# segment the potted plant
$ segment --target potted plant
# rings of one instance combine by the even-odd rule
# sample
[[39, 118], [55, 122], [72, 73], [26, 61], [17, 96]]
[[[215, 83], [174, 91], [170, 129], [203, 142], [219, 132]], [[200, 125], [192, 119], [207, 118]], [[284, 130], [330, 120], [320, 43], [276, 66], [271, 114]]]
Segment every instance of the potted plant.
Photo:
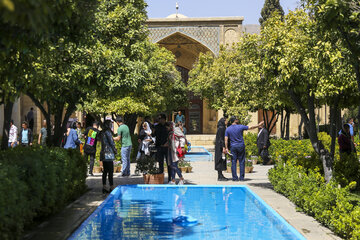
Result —
[[145, 155], [141, 157], [140, 158], [137, 163], [136, 170], [143, 173], [144, 181], [145, 184], [163, 184], [164, 182], [164, 173], [160, 173], [160, 169], [157, 165], [158, 163], [155, 159], [155, 157], [147, 156]]
[[253, 160], [251, 159], [246, 159], [245, 162], [245, 173], [251, 173], [253, 170]]
[[96, 160], [94, 164], [93, 173], [101, 173], [101, 168], [99, 160]]
[[190, 173], [192, 171], [192, 167], [189, 161], [181, 160], [180, 160], [178, 164], [178, 166], [181, 171], [185, 173]]
[[251, 155], [253, 156], [250, 156], [250, 158], [252, 161], [253, 165], [256, 165], [258, 162], [259, 157], [255, 155]]
[[114, 173], [118, 173], [121, 172], [121, 161], [116, 161], [115, 159], [114, 164]]
[[[231, 168], [232, 164], [230, 160], [228, 163], [227, 161], [227, 168], [226, 172], [228, 173], [232, 173]], [[237, 173], [240, 173], [240, 169], [238, 164], [237, 167]]]

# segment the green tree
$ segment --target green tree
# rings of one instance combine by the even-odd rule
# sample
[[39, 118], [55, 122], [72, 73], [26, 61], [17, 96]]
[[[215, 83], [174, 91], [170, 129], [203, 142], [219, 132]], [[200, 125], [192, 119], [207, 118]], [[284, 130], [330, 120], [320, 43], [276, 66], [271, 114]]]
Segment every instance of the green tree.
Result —
[[[275, 125], [281, 109], [286, 107], [291, 108], [289, 99], [279, 93], [265, 84], [263, 77], [261, 61], [263, 52], [260, 47], [260, 36], [246, 34], [240, 38], [239, 43], [235, 44], [232, 48], [222, 48], [218, 57], [210, 54], [201, 55], [198, 62], [190, 73], [189, 88], [196, 94], [201, 96], [209, 101], [209, 106], [217, 110], [222, 109], [230, 114], [238, 115], [242, 123], [247, 124], [249, 121], [249, 111], [256, 111], [265, 109], [264, 114], [264, 119], [266, 123], [266, 127], [271, 131]], [[271, 118], [268, 112], [272, 113]]]
[[[326, 37], [318, 34], [315, 27], [316, 22], [309, 17], [304, 11], [300, 10], [295, 12], [291, 12], [285, 17], [285, 21], [282, 21], [280, 16], [276, 16], [268, 20], [265, 24], [262, 30], [262, 39], [261, 41], [264, 54], [262, 63], [266, 84], [283, 94], [288, 94], [297, 111], [301, 116], [310, 139], [316, 153], [319, 154], [323, 164], [326, 182], [330, 180], [332, 176], [332, 167], [334, 155], [336, 132], [335, 124], [338, 120], [340, 109], [346, 105], [356, 101], [357, 95], [354, 89], [356, 85], [354, 73], [343, 58], [341, 46], [333, 46]], [[323, 144], [318, 138], [316, 125], [315, 108], [324, 104], [329, 105], [331, 109], [330, 114], [332, 144], [330, 153]]]
[[265, 0], [264, 5], [261, 11], [261, 18], [259, 18], [259, 21], [262, 26], [266, 20], [271, 17], [274, 12], [279, 12], [277, 13], [284, 17], [284, 12], [282, 6], [281, 8], [280, 1], [278, 0]]
[[31, 73], [33, 69], [31, 65], [32, 61], [36, 58], [36, 50], [42, 47], [42, 41], [49, 38], [52, 34], [55, 28], [62, 29], [72, 12], [70, 1], [63, 1], [43, 0], [39, 1], [9, 0], [4, 0], [0, 2], [0, 94], [0, 104], [4, 104], [4, 120], [1, 149], [7, 148], [8, 131], [9, 130], [13, 104], [29, 81], [28, 77]]
[[[357, 88], [360, 93], [360, 2], [357, 0], [335, 0], [331, 1], [323, 0], [303, 0], [303, 2], [313, 15], [317, 23], [315, 26], [318, 31], [325, 35], [329, 35], [334, 45], [340, 42], [345, 49], [341, 54], [347, 59], [354, 69], [355, 75], [356, 73]], [[360, 104], [358, 110], [358, 118], [360, 123]]]
[[111, 114], [114, 119], [116, 115], [124, 115], [125, 122], [129, 127], [132, 133], [136, 125], [136, 120], [139, 115], [152, 115], [161, 112], [168, 112], [181, 106], [185, 106], [187, 101], [185, 84], [182, 81], [179, 73], [175, 67], [175, 57], [171, 52], [145, 40], [142, 45], [143, 50], [141, 60], [146, 66], [146, 70], [145, 75], [147, 76], [146, 83], [134, 91], [129, 92], [124, 96], [115, 96], [108, 98], [100, 97], [96, 97], [85, 103], [82, 109], [92, 114], [99, 122], [106, 114]]
[[[104, 1], [78, 1], [74, 7], [75, 11], [69, 21], [69, 25], [65, 32], [61, 32], [49, 43], [45, 49], [41, 49], [40, 57], [33, 64], [36, 71], [31, 80], [32, 87], [27, 89], [26, 93], [40, 109], [48, 121], [54, 116], [54, 136], [49, 138], [50, 144], [59, 145], [70, 115], [75, 111], [78, 104], [82, 104], [92, 97], [97, 96], [109, 97], [114, 96], [120, 97], [125, 95], [129, 92], [133, 92], [146, 83], [146, 65], [139, 60], [141, 56], [141, 49], [138, 45], [147, 37], [143, 25], [146, 19], [145, 4], [142, 0], [135, 1], [131, 0], [123, 1], [118, 0]], [[50, 137], [50, 123], [47, 131]]]

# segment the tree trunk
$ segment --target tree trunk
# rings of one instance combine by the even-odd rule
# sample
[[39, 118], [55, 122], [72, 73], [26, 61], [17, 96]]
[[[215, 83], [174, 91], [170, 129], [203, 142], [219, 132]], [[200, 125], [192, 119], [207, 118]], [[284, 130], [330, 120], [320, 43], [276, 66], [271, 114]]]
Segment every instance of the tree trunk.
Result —
[[301, 118], [300, 123], [298, 127], [298, 129], [299, 139], [303, 139], [302, 133], [303, 121], [304, 123], [303, 118]]
[[73, 104], [69, 104], [67, 108], [63, 119], [62, 115], [63, 117], [63, 113], [64, 105], [61, 105], [57, 111], [56, 115], [55, 115], [54, 134], [54, 136], [52, 144], [55, 146], [60, 146], [63, 137], [66, 132], [67, 126], [68, 121], [71, 115], [74, 111], [75, 109], [75, 105]]
[[279, 136], [283, 139], [284, 139], [285, 131], [285, 125], [284, 127], [285, 123], [284, 110], [283, 108], [281, 111], [280, 127], [281, 136]]
[[47, 112], [43, 104], [31, 93], [26, 93], [35, 104], [40, 110], [44, 116], [46, 120], [47, 126], [47, 138], [46, 142], [47, 146], [52, 146], [53, 144], [53, 137], [51, 127], [51, 107], [48, 101], [47, 104], [47, 108], [48, 108]]
[[301, 99], [292, 89], [289, 89], [289, 94], [297, 110], [300, 114], [304, 122], [307, 131], [309, 135], [310, 140], [315, 151], [319, 156], [322, 162], [324, 170], [324, 177], [327, 184], [331, 180], [332, 176], [332, 167], [333, 159], [330, 153], [319, 140], [317, 135], [316, 126], [315, 104], [315, 100], [314, 96], [310, 95], [307, 96], [307, 107], [309, 115], [308, 117], [305, 109], [302, 104]]
[[4, 114], [3, 131], [1, 145], [1, 149], [4, 150], [8, 148], [8, 142], [10, 127], [10, 122], [12, 115], [12, 113], [14, 102], [10, 101], [5, 102], [4, 105]]
[[134, 133], [137, 122], [137, 119], [138, 115], [136, 114], [125, 114], [124, 117], [124, 122], [129, 128], [131, 135], [135, 134]]
[[291, 114], [289, 110], [287, 109], [285, 109], [286, 111], [285, 117], [286, 121], [286, 128], [285, 126], [286, 131], [285, 135], [285, 139], [288, 140], [290, 139], [290, 118]]
[[334, 105], [330, 107], [330, 132], [331, 140], [330, 153], [332, 158], [334, 158], [335, 152], [335, 148], [337, 136], [337, 133], [339, 129], [339, 121], [341, 124], [341, 109], [338, 108], [338, 100], [337, 102], [336, 100]]

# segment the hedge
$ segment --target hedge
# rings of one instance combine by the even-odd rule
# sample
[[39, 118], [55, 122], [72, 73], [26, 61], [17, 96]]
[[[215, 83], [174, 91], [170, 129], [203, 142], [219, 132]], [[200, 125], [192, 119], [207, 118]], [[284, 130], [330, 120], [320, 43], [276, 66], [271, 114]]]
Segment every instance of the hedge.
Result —
[[348, 239], [360, 239], [360, 209], [359, 202], [353, 200], [350, 196], [350, 189], [354, 188], [357, 183], [351, 182], [346, 188], [341, 188], [335, 180], [331, 181], [329, 184], [325, 184], [324, 178], [318, 169], [313, 170], [294, 165], [290, 161], [286, 164], [279, 164], [274, 168], [269, 170], [269, 179], [274, 187], [274, 190], [284, 195], [297, 205], [301, 210], [310, 215], [342, 237]]
[[68, 203], [82, 194], [86, 189], [86, 185], [85, 181], [86, 177], [87, 165], [85, 160], [77, 150], [67, 150], [60, 148], [48, 148], [40, 146], [26, 148], [20, 147], [0, 152], [0, 239], [17, 239], [21, 238], [24, 228], [32, 223], [34, 219], [44, 217], [59, 211]]

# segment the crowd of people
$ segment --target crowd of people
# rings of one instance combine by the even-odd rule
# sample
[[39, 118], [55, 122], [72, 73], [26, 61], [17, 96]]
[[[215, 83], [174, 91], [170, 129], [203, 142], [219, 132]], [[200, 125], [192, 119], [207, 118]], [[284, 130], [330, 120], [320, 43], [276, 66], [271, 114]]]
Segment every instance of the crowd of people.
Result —
[[[100, 160], [103, 170], [102, 180], [104, 193], [111, 191], [113, 188], [113, 177], [114, 161], [118, 152], [116, 148], [115, 141], [121, 141], [121, 152], [122, 170], [119, 176], [126, 177], [130, 176], [130, 158], [132, 147], [133, 146], [129, 127], [124, 122], [122, 117], [117, 117], [116, 122], [118, 126], [117, 131], [117, 136], [113, 137], [114, 134], [111, 127], [111, 120], [105, 120], [100, 132], [98, 122], [94, 122], [92, 126], [87, 128], [84, 132], [78, 131], [80, 125], [75, 122], [68, 128], [64, 148], [77, 148], [80, 144], [80, 136], [84, 136], [85, 140], [83, 144], [83, 149], [86, 159], [90, 158], [89, 175], [93, 175], [93, 169], [96, 156], [96, 151], [97, 141], [101, 142]], [[156, 150], [154, 156], [158, 164], [158, 173], [164, 173], [164, 162], [167, 162], [168, 172], [168, 184], [176, 184], [175, 175], [177, 174], [180, 179], [178, 184], [184, 184], [184, 179], [178, 166], [178, 162], [184, 158], [185, 150], [185, 146], [187, 142], [183, 125], [181, 121], [175, 122], [166, 122], [166, 114], [160, 114], [153, 124], [151, 123], [150, 118], [146, 117], [140, 127], [138, 137], [139, 146], [137, 150], [138, 151], [136, 159], [140, 159], [142, 157], [151, 155], [150, 146], [154, 146]], [[107, 189], [106, 184], [107, 178], [109, 183], [109, 189]]]
[[[122, 167], [121, 176], [124, 177], [130, 176], [130, 157], [133, 144], [129, 127], [126, 125], [121, 117], [117, 117], [115, 121], [118, 125], [116, 137], [114, 134], [111, 120], [105, 120], [100, 131], [99, 123], [95, 121], [92, 126], [86, 128], [83, 133], [80, 122], [72, 122], [67, 130], [63, 140], [63, 147], [66, 149], [77, 149], [82, 143], [84, 156], [89, 162], [89, 175], [93, 176], [93, 170], [96, 157], [96, 153], [97, 141], [101, 142], [100, 160], [103, 171], [102, 179], [103, 185], [103, 193], [113, 190], [113, 179], [114, 161], [118, 151], [116, 148], [115, 141], [121, 141], [121, 155]], [[185, 117], [180, 110], [175, 117], [175, 122], [167, 122], [166, 114], [160, 114], [152, 124], [150, 117], [146, 117], [140, 127], [138, 134], [138, 141], [139, 145], [136, 160], [138, 160], [142, 157], [151, 155], [157, 160], [159, 173], [164, 173], [165, 162], [167, 163], [168, 179], [168, 184], [176, 184], [175, 178], [177, 173], [179, 180], [178, 185], [184, 184], [184, 179], [178, 165], [179, 161], [183, 159], [186, 152], [185, 147], [188, 143], [186, 138]], [[262, 158], [264, 165], [271, 164], [272, 160], [269, 157], [268, 147], [270, 147], [269, 134], [268, 130], [264, 126], [264, 122], [260, 122], [258, 125], [250, 127], [239, 124], [239, 119], [235, 116], [231, 116], [228, 122], [228, 116], [224, 115], [218, 122], [217, 128], [215, 150], [215, 169], [218, 173], [218, 181], [245, 181], [245, 145], [243, 137], [243, 131], [259, 128], [259, 132], [257, 136], [258, 155]], [[32, 107], [26, 117], [32, 124], [30, 124], [26, 121], [22, 122], [21, 131], [16, 127], [13, 120], [10, 121], [10, 127], [8, 145], [9, 149], [18, 146], [27, 147], [32, 145], [34, 138], [32, 129], [34, 118]], [[354, 135], [354, 121], [351, 117], [342, 127], [338, 134], [338, 141], [340, 154], [355, 152]], [[46, 145], [47, 133], [47, 124], [45, 119], [42, 124], [37, 141], [38, 145]], [[227, 167], [226, 157], [231, 158], [231, 165], [232, 179], [227, 179], [222, 173]], [[239, 161], [240, 176], [237, 175], [237, 164]], [[106, 187], [106, 179], [108, 179], [110, 186], [108, 191]], [[83, 138], [85, 139], [83, 143], [79, 140]], [[156, 151], [150, 151], [151, 146]]]

